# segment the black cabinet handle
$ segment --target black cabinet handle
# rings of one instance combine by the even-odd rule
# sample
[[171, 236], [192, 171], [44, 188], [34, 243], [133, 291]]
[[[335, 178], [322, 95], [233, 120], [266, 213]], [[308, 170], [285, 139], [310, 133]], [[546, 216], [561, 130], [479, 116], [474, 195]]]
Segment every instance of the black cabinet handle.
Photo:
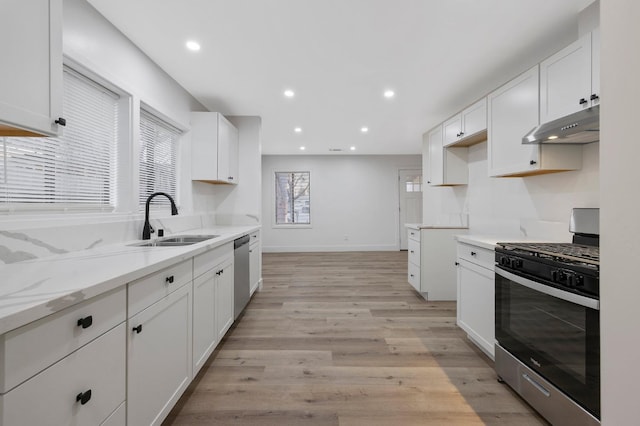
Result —
[[82, 327], [84, 330], [92, 325], [92, 317], [90, 314], [89, 316], [82, 318], [78, 319], [77, 324], [77, 326]]
[[470, 252], [471, 256], [476, 256], [477, 253], [473, 251]]
[[141, 324], [135, 327], [133, 327], [133, 331], [137, 333], [138, 334], [140, 334], [142, 330], [142, 326]]
[[54, 121], [54, 123], [59, 125], [62, 126], [66, 126], [66, 119], [65, 119], [61, 117]]
[[215, 274], [219, 276], [221, 275], [222, 271], [220, 270], [221, 271], [217, 271]]
[[460, 137], [461, 135], [461, 133], [457, 133], [456, 136], [456, 137]]
[[459, 136], [462, 137], [464, 134], [464, 132], [460, 132]]
[[585, 98], [581, 98], [579, 102], [580, 106], [581, 105], [588, 103], [588, 102]]
[[428, 184], [432, 183], [430, 182], [432, 181], [427, 181]]
[[530, 163], [530, 165], [534, 165], [538, 163], [534, 160], [531, 160]]
[[92, 393], [91, 389], [87, 390], [87, 391], [79, 393], [76, 398], [76, 401], [81, 403], [81, 405], [85, 405], [91, 399]]
[[456, 261], [454, 264], [456, 265], [454, 266], [459, 266], [460, 263]]
[[410, 274], [411, 277], [414, 277], [414, 274]]
[[411, 249], [410, 253], [414, 253], [413, 249], [412, 251]]
[[593, 100], [591, 101], [599, 99], [599, 96], [595, 94], [593, 94], [590, 96], [590, 100]]
[[170, 284], [174, 282], [174, 276], [173, 275], [166, 277], [166, 278], [165, 282]]
[[229, 179], [227, 180], [232, 180], [235, 178], [231, 176], [227, 178]]

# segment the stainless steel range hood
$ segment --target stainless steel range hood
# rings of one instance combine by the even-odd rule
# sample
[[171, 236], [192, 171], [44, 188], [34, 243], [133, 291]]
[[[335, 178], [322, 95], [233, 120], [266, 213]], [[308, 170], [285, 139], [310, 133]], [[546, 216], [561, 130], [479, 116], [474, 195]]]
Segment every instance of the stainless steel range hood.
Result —
[[578, 112], [568, 116], [545, 123], [533, 129], [521, 139], [523, 144], [585, 144], [599, 141], [599, 114], [600, 104]]

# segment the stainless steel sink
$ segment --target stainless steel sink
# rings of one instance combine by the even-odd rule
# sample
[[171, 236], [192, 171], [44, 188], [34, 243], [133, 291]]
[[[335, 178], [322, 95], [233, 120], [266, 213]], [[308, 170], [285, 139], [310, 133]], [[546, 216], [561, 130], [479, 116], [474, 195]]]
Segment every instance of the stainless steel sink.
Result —
[[179, 246], [191, 245], [211, 239], [219, 237], [219, 235], [182, 235], [180, 236], [170, 237], [158, 239], [153, 241], [147, 241], [142, 243], [138, 243], [132, 244], [132, 246], [147, 247], [156, 247]]

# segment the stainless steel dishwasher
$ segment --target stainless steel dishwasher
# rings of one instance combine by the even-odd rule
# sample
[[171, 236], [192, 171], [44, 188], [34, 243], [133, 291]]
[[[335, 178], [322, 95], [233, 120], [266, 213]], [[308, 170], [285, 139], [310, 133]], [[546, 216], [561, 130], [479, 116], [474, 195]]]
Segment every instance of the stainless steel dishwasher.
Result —
[[249, 234], [234, 240], [234, 319], [237, 319], [249, 301], [250, 295], [250, 239]]

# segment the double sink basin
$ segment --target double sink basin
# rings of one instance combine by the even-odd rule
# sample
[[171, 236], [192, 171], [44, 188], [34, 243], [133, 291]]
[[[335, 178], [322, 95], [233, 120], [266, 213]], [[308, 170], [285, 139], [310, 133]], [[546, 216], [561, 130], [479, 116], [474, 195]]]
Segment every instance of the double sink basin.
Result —
[[131, 244], [131, 246], [146, 247], [168, 247], [183, 246], [190, 245], [216, 238], [220, 235], [181, 235], [179, 236], [169, 237], [157, 239], [158, 240], [147, 241], [140, 243]]

